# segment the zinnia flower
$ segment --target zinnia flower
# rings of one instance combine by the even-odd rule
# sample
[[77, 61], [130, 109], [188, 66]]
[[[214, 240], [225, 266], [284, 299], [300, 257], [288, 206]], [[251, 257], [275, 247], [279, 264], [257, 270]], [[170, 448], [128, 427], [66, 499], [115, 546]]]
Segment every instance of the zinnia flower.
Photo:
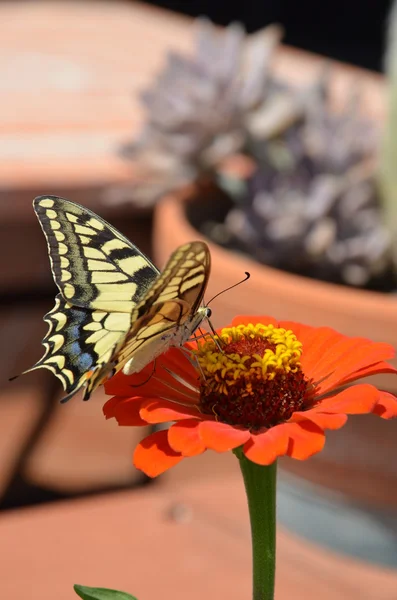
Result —
[[241, 448], [248, 460], [261, 465], [268, 465], [284, 454], [302, 461], [323, 449], [326, 429], [339, 429], [346, 423], [348, 414], [373, 413], [385, 419], [397, 416], [397, 399], [390, 393], [378, 390], [373, 384], [351, 383], [368, 376], [381, 373], [397, 373], [396, 369], [386, 361], [394, 356], [394, 349], [390, 344], [374, 342], [364, 338], [349, 338], [328, 327], [318, 328], [264, 316], [258, 317], [236, 317], [230, 326], [217, 331], [218, 339], [208, 336], [202, 340], [186, 343], [184, 352], [174, 347], [159, 358], [155, 366], [151, 363], [141, 373], [128, 376], [119, 373], [105, 384], [106, 393], [116, 395], [104, 405], [105, 418], [114, 417], [121, 426], [143, 426], [149, 424], [172, 423], [169, 427], [151, 434], [139, 443], [134, 454], [134, 465], [153, 478], [186, 458], [200, 454], [208, 449], [223, 452]]

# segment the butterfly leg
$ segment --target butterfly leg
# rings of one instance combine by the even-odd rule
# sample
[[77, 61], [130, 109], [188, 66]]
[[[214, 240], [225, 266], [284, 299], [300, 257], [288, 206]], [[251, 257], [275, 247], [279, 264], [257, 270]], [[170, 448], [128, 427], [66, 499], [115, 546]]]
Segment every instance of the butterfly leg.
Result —
[[152, 377], [153, 377], [156, 370], [156, 357], [153, 361], [153, 365], [152, 370], [147, 379], [142, 382], [141, 382], [138, 384], [129, 384], [129, 387], [139, 387], [149, 382]]
[[[197, 368], [200, 372], [201, 377], [204, 381], [205, 380], [205, 376], [197, 357], [194, 353], [183, 347], [179, 348], [185, 355], [194, 368]], [[200, 336], [193, 336], [196, 340]]]

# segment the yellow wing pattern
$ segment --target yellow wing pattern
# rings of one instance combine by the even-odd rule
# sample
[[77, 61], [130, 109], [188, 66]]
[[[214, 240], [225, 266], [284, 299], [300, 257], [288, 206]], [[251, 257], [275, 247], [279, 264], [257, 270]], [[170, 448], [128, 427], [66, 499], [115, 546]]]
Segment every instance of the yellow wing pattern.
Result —
[[143, 299], [134, 311], [132, 328], [120, 353], [120, 360], [125, 365], [123, 371], [127, 374], [141, 370], [153, 357], [154, 350], [157, 356], [165, 351], [170, 345], [182, 345], [192, 334], [200, 324], [202, 320], [210, 316], [209, 308], [200, 307], [207, 284], [210, 271], [210, 254], [206, 244], [196, 241], [179, 247], [171, 256], [163, 271], [152, 285]]
[[75, 306], [112, 312], [131, 312], [147, 290], [159, 272], [145, 255], [111, 225], [91, 211], [68, 200], [54, 196], [35, 198], [33, 206], [47, 240], [54, 280], [65, 300]]
[[102, 311], [92, 311], [71, 305], [59, 294], [56, 299], [54, 308], [43, 319], [48, 323], [49, 329], [43, 340], [45, 351], [44, 356], [30, 369], [26, 373], [38, 368], [46, 368], [59, 378], [67, 395], [62, 401], [66, 401], [85, 385], [84, 399], [88, 399], [92, 391], [105, 380], [112, 372], [112, 359], [125, 338], [126, 333], [130, 326], [130, 313], [109, 313]]
[[35, 199], [34, 208], [47, 240], [53, 276], [59, 291], [54, 307], [44, 318], [50, 327], [43, 341], [45, 355], [28, 372], [38, 368], [47, 368], [60, 379], [67, 394], [64, 402], [84, 387], [83, 399], [88, 399], [93, 391], [111, 375], [123, 368], [126, 373], [137, 372], [171, 345], [182, 345], [209, 314], [209, 309], [200, 307], [208, 280], [210, 265], [210, 254], [204, 242], [192, 242], [176, 249], [161, 274], [145, 255], [111, 225], [84, 207], [57, 196], [43, 196]]

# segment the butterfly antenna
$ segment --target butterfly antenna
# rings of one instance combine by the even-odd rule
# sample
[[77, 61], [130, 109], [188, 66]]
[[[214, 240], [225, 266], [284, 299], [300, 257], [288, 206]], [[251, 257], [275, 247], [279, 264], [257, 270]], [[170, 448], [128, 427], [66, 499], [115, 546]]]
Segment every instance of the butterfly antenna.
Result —
[[129, 387], [139, 387], [144, 385], [150, 381], [150, 380], [153, 376], [156, 370], [156, 359], [154, 359], [153, 364], [152, 370], [148, 378], [142, 382], [141, 382], [138, 384], [129, 384]]
[[[250, 274], [249, 272], [245, 272], [245, 278], [238, 282], [226, 288], [219, 292], [215, 295], [207, 302], [206, 306], [207, 306], [216, 298], [225, 292], [226, 292], [236, 287], [245, 282], [250, 278]], [[208, 322], [210, 323], [209, 319]], [[211, 324], [210, 325], [212, 328]]]

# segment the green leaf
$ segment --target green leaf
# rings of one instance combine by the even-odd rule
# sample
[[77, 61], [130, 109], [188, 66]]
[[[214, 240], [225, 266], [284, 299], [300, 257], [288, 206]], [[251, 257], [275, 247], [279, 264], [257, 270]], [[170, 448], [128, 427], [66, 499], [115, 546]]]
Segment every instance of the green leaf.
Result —
[[78, 585], [74, 585], [74, 589], [77, 595], [84, 600], [137, 600], [136, 598], [127, 593], [115, 590], [104, 588], [95, 588], [84, 586]]

